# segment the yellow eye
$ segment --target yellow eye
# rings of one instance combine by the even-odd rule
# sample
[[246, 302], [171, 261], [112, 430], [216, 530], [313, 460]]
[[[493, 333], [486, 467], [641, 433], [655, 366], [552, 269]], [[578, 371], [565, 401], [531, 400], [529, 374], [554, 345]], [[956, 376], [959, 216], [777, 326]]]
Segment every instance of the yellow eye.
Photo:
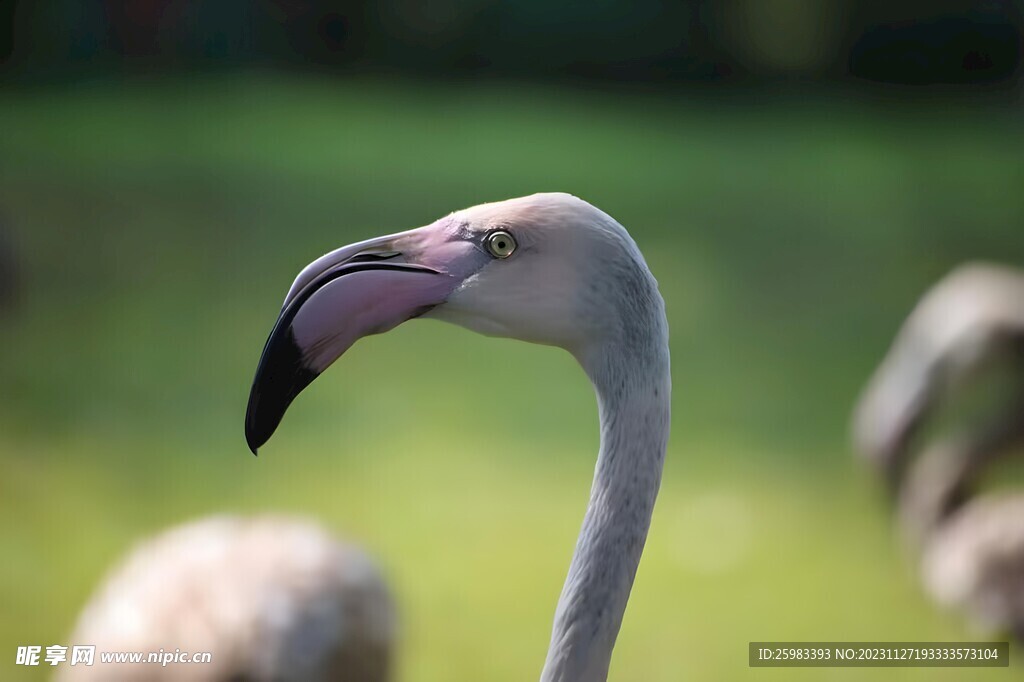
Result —
[[505, 231], [499, 230], [488, 235], [485, 241], [488, 250], [494, 257], [504, 259], [512, 255], [516, 249], [516, 243], [511, 234]]

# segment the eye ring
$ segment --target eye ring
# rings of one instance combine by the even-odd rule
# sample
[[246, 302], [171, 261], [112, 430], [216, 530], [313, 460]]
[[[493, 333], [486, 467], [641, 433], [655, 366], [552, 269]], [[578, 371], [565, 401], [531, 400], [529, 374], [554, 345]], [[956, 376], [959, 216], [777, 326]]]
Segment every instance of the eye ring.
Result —
[[517, 243], [511, 233], [503, 230], [496, 230], [488, 235], [485, 240], [485, 244], [490, 254], [495, 258], [504, 259], [510, 257], [515, 251], [517, 247]]

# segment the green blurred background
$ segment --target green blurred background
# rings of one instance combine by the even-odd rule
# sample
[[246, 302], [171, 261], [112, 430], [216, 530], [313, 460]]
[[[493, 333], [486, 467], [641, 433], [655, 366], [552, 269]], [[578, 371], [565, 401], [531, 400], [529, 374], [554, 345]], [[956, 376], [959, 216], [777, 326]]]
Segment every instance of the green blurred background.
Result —
[[662, 287], [672, 328], [674, 421], [662, 493], [610, 673], [617, 680], [740, 679], [1006, 679], [1020, 674], [1021, 652], [1013, 645], [1017, 670], [751, 670], [746, 647], [750, 640], [956, 640], [976, 636], [927, 601], [897, 540], [881, 484], [850, 455], [846, 420], [859, 391], [918, 295], [953, 266], [969, 258], [1024, 263], [1024, 125], [1021, 120], [1020, 4], [1007, 2], [756, 2], [447, 3], [428, 10], [403, 2], [97, 2], [5, 3], [0, 12], [0, 235], [3, 311], [0, 321], [0, 678], [29, 680], [48, 671], [13, 666], [16, 646], [66, 644], [75, 616], [102, 575], [135, 541], [173, 524], [216, 512], [287, 511], [313, 516], [372, 551], [387, 571], [401, 608], [401, 680], [524, 680], [539, 675], [555, 605], [585, 505], [597, 446], [596, 406], [587, 380], [568, 354], [419, 320], [360, 343], [297, 400], [272, 443], [254, 460], [244, 445], [242, 421], [251, 375], [283, 295], [298, 269], [321, 253], [351, 241], [428, 223], [455, 208], [540, 191], [571, 191], [611, 213], [633, 233]]

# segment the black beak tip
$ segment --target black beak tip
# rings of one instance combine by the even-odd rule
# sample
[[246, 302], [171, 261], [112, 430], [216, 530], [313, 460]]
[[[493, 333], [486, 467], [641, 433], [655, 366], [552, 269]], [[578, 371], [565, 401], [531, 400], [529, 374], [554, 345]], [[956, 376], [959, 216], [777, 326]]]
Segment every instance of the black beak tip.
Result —
[[252, 389], [245, 417], [245, 437], [248, 448], [254, 455], [258, 457], [258, 450], [268, 442], [276, 430], [292, 397], [287, 395], [281, 396], [265, 390], [266, 387], [257, 382]]
[[249, 430], [247, 428], [246, 433], [246, 438], [247, 444], [250, 450], [254, 456], [258, 456], [258, 446], [256, 442]]
[[248, 447], [254, 455], [272, 437], [293, 399], [317, 377], [318, 373], [308, 368], [303, 361], [301, 352], [290, 333], [282, 334], [272, 334], [263, 353], [251, 390], [245, 418], [245, 434]]
[[254, 456], [258, 456], [258, 448], [265, 444], [269, 437], [261, 434], [251, 409], [247, 412], [245, 426], [245, 437], [248, 448]]

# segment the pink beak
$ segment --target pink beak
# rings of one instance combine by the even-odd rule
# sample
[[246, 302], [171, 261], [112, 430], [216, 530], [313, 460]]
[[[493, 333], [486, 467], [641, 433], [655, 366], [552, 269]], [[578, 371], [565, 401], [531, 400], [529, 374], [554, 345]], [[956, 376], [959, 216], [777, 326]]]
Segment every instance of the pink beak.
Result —
[[443, 219], [427, 227], [353, 244], [326, 254], [303, 269], [291, 287], [277, 321], [268, 338], [253, 381], [245, 421], [246, 440], [253, 453], [270, 439], [294, 398], [361, 337], [386, 332], [409, 319], [417, 317], [445, 301], [450, 293], [488, 260], [478, 244], [462, 237], [451, 220]]

